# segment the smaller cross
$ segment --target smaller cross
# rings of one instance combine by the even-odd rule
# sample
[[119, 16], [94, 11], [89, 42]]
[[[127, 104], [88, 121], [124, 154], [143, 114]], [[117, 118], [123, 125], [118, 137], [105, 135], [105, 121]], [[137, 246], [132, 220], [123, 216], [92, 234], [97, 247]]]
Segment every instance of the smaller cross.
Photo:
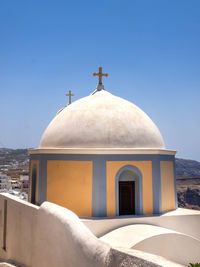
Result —
[[71, 104], [71, 96], [74, 96], [74, 94], [71, 94], [71, 90], [70, 89], [68, 94], [65, 95], [68, 96], [69, 96], [69, 104]]
[[106, 77], [109, 75], [107, 73], [103, 74], [105, 73], [102, 73], [102, 67], [99, 67], [99, 72], [97, 73], [93, 73], [93, 76], [98, 76], [99, 78], [99, 85], [102, 85], [102, 78], [103, 76]]

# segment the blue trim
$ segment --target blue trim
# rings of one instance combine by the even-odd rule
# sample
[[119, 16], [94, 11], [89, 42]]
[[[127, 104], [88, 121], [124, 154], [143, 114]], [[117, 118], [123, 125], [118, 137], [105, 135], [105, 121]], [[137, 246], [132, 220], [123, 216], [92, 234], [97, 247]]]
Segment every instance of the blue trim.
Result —
[[42, 162], [43, 161], [40, 155], [39, 164], [39, 181], [38, 196], [38, 205], [41, 205], [42, 188], [42, 182], [44, 178], [44, 176], [42, 174], [41, 170], [43, 165]]
[[175, 204], [177, 210], [178, 207], [177, 192], [176, 175], [176, 170], [175, 157], [174, 158], [173, 162], [174, 168], [174, 184], [175, 198]]
[[161, 181], [160, 164], [160, 160], [158, 156], [155, 160], [155, 157], [152, 161], [152, 177], [153, 195], [153, 210], [154, 214], [161, 214], [162, 212], [162, 205], [161, 188]]
[[117, 155], [101, 154], [103, 155], [85, 154], [32, 154], [30, 155], [31, 159], [40, 159], [42, 158], [48, 160], [63, 160], [86, 161], [90, 161], [97, 157], [106, 161], [151, 161], [154, 159], [158, 159], [158, 157], [160, 161], [173, 161], [175, 156], [171, 155], [158, 155], [153, 154], [143, 155], [124, 155], [126, 154]]
[[47, 196], [47, 160], [42, 157], [41, 157], [39, 165], [39, 171], [40, 169], [39, 176], [39, 187], [40, 185], [39, 192], [39, 198], [38, 196], [39, 205], [41, 205], [45, 200], [46, 202]]
[[107, 212], [106, 191], [106, 162], [97, 156], [95, 156], [93, 162], [93, 173], [92, 192], [92, 216], [94, 217], [98, 216], [105, 217], [107, 216]]
[[[139, 169], [134, 166], [130, 165], [125, 165], [127, 166], [124, 166], [117, 172], [115, 180], [115, 190], [116, 208], [116, 216], [119, 216], [119, 186], [120, 176], [123, 172], [128, 170], [133, 172], [133, 176], [132, 178], [134, 182], [135, 180], [135, 210], [137, 215], [143, 215], [143, 186], [142, 175]], [[135, 171], [138, 174], [136, 175], [135, 176]]]

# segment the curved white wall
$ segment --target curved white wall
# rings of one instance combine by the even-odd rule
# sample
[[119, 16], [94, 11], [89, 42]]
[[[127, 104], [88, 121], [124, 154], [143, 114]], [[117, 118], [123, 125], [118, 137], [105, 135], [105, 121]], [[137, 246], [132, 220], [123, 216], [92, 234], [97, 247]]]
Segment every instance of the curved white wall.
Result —
[[135, 224], [149, 224], [162, 227], [168, 229], [180, 232], [184, 234], [189, 235], [200, 240], [200, 211], [191, 210], [178, 208], [177, 210], [168, 212], [162, 215], [146, 216], [124, 216], [105, 218], [101, 218], [101, 220], [94, 220], [91, 218], [87, 219], [82, 219], [82, 221], [90, 230], [94, 234], [98, 237], [100, 237], [111, 231], [124, 226]]
[[145, 252], [164, 257], [165, 258], [171, 261], [188, 266], [190, 262], [200, 262], [200, 240], [194, 238], [168, 229], [152, 225], [138, 224], [133, 225], [125, 226], [112, 231], [108, 233], [102, 237], [100, 239], [108, 244], [113, 247], [119, 247], [136, 249]]
[[168, 233], [166, 234], [156, 235], [150, 238], [148, 238], [133, 246], [134, 249], [138, 249], [138, 250], [157, 255], [167, 258], [167, 259], [177, 263], [182, 264], [189, 267], [189, 263], [193, 263], [200, 262], [200, 240], [195, 239], [191, 237], [178, 233]]
[[[70, 267], [93, 267], [95, 266], [100, 267], [105, 266], [105, 261], [110, 249], [110, 246], [102, 242], [90, 232], [90, 231], [73, 212], [57, 205], [45, 201], [40, 208], [27, 202], [21, 201], [9, 195], [0, 195], [0, 258], [6, 260], [11, 260], [30, 267], [51, 267], [49, 266]], [[7, 207], [7, 214], [5, 217], [5, 202]], [[6, 250], [2, 249], [4, 243], [6, 246]]]
[[[37, 246], [36, 249], [35, 266], [57, 266], [61, 267], [66, 265], [70, 267], [79, 266], [85, 267], [94, 266], [100, 267], [104, 266], [110, 247], [97, 239], [89, 230], [85, 225], [81, 223], [78, 217], [71, 211], [57, 205], [47, 202], [45, 202], [41, 207], [38, 214], [36, 234], [37, 238], [36, 242]], [[46, 263], [48, 258], [48, 264]]]

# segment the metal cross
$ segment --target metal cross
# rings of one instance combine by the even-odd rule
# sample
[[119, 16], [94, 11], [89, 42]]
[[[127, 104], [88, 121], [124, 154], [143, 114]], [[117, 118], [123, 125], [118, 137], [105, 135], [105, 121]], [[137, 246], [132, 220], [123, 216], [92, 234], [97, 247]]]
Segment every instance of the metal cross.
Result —
[[93, 73], [93, 76], [98, 76], [99, 78], [99, 85], [102, 85], [102, 78], [103, 76], [107, 77], [109, 75], [107, 73], [103, 74], [105, 73], [102, 73], [102, 67], [99, 67], [99, 72], [97, 73]]
[[69, 104], [71, 104], [71, 96], [74, 96], [74, 94], [71, 94], [71, 90], [70, 89], [68, 94], [65, 95], [68, 96], [69, 96]]

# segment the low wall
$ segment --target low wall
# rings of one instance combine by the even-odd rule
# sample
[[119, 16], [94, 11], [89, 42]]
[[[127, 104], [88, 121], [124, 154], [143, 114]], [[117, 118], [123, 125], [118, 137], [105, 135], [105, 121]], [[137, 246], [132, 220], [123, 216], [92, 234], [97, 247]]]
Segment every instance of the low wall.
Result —
[[193, 263], [200, 262], [200, 242], [196, 239], [189, 237], [189, 236], [177, 233], [166, 233], [168, 234], [164, 234], [156, 235], [150, 238], [148, 238], [133, 246], [133, 248], [142, 251], [167, 258], [169, 260], [176, 262], [185, 266], [189, 266], [189, 263]]
[[108, 245], [97, 238], [80, 220], [73, 212], [57, 205], [45, 201], [40, 207], [31, 204], [20, 200], [7, 194], [0, 194], [0, 258], [8, 262], [20, 263], [20, 266], [39, 267], [56, 267], [54, 266], [65, 267], [112, 267], [125, 266], [123, 264], [127, 262], [134, 266], [135, 262], [139, 262], [141, 266], [155, 267], [162, 266], [136, 256], [131, 256], [119, 250], [114, 250]]
[[188, 266], [190, 262], [200, 262], [200, 241], [190, 236], [164, 228], [156, 226], [144, 224], [135, 224], [131, 225], [122, 227], [110, 232], [102, 237], [100, 239], [108, 244], [113, 247], [121, 247], [130, 249], [134, 249], [156, 255], [161, 256], [173, 262], [176, 262], [185, 266]]
[[40, 208], [12, 197], [4, 195], [0, 195], [0, 241], [1, 245], [0, 254], [0, 258], [7, 260], [12, 260], [15, 262], [21, 263], [27, 266], [43, 267], [56, 266], [62, 267], [67, 266], [81, 266], [85, 267], [94, 266], [104, 266], [110, 247], [96, 238], [74, 213], [66, 209], [46, 201]]
[[33, 255], [29, 248], [34, 244], [35, 235], [37, 220], [37, 215], [39, 207], [33, 205], [20, 200], [16, 201], [16, 198], [11, 196], [9, 197], [0, 194], [0, 258], [7, 260], [8, 259], [12, 259], [17, 262], [21, 262], [28, 266], [32, 261]]

